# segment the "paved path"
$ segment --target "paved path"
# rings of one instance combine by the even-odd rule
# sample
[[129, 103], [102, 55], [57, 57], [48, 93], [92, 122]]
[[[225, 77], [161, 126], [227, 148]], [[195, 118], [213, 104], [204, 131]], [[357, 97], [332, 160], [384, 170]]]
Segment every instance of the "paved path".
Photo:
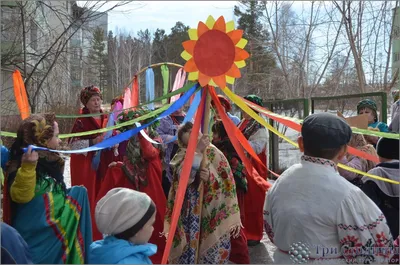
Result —
[[272, 258], [272, 254], [273, 252], [276, 248], [270, 241], [265, 233], [264, 232], [264, 237], [260, 244], [256, 246], [252, 247], [249, 247], [249, 251], [251, 264], [271, 264], [273, 263]]

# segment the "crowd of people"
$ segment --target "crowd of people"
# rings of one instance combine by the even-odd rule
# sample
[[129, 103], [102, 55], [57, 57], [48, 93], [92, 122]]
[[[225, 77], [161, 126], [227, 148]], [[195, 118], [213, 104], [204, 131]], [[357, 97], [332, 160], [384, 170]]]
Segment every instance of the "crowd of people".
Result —
[[[246, 154], [253, 170], [247, 168], [235, 148], [219, 115], [215, 115], [210, 135], [199, 133], [187, 187], [168, 259], [170, 264], [216, 264], [225, 263], [250, 264], [249, 247], [260, 244], [264, 231], [277, 249], [274, 253], [274, 263], [293, 263], [303, 259], [354, 262], [389, 262], [396, 256], [383, 252], [369, 254], [354, 252], [354, 248], [363, 249], [376, 247], [393, 249], [399, 234], [399, 185], [351, 172], [338, 167], [338, 163], [393, 181], [399, 181], [399, 140], [354, 134], [345, 120], [332, 114], [324, 113], [310, 115], [303, 122], [298, 144], [303, 154], [300, 164], [293, 165], [278, 178], [267, 192], [258, 185], [256, 178], [268, 179], [267, 157], [268, 130], [244, 111], [241, 118], [233, 116], [231, 102], [219, 94], [218, 99], [231, 123], [242, 133], [258, 159]], [[5, 172], [4, 185], [2, 233], [2, 263], [133, 264], [161, 264], [169, 233], [181, 175], [193, 126], [192, 120], [187, 122], [183, 108], [148, 127], [128, 140], [104, 150], [70, 155], [71, 188], [66, 186], [64, 178], [64, 159], [57, 153], [43, 150], [33, 151], [29, 145], [57, 149], [60, 143], [58, 124], [53, 114], [32, 115], [21, 123], [14, 143], [9, 151], [1, 148], [2, 167]], [[91, 114], [77, 118], [72, 129], [72, 134], [105, 128], [108, 123], [108, 116], [102, 112], [102, 92], [94, 85], [82, 89], [80, 97], [83, 106], [81, 114]], [[376, 103], [366, 98], [357, 105], [357, 113], [368, 115], [370, 130], [399, 133], [398, 122], [394, 118], [389, 126], [379, 121]], [[106, 135], [100, 133], [68, 138], [69, 147], [74, 150], [93, 146], [103, 141]], [[117, 124], [145, 115], [150, 111], [143, 109], [130, 109], [118, 115]], [[379, 158], [380, 163], [349, 154], [347, 145]], [[133, 123], [111, 132], [114, 136], [139, 126]], [[263, 105], [262, 98], [249, 94], [245, 99], [259, 106]], [[299, 243], [310, 247], [303, 256], [293, 250]], [[392, 108], [392, 117], [398, 117], [400, 110], [398, 96]], [[112, 101], [112, 108], [124, 98], [118, 97]], [[338, 251], [321, 252], [318, 248]]]

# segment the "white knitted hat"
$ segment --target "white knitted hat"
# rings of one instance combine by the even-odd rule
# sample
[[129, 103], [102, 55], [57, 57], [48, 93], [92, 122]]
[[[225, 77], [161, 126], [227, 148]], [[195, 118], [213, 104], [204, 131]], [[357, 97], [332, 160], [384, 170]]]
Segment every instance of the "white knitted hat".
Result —
[[95, 211], [95, 219], [98, 230], [103, 234], [110, 235], [115, 235], [123, 232], [137, 224], [144, 216], [152, 203], [151, 199], [147, 194], [126, 188], [114, 188], [108, 192], [105, 196], [98, 201]]

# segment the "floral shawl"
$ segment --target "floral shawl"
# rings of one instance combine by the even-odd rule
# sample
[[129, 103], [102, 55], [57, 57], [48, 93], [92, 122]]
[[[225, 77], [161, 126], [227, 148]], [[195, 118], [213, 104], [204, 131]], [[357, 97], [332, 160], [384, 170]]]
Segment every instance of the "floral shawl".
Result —
[[[169, 258], [169, 263], [176, 263], [188, 248], [196, 248], [193, 246], [199, 245], [198, 256], [195, 257], [195, 263], [209, 262], [214, 263], [221, 261], [227, 261], [230, 247], [224, 248], [223, 241], [227, 239], [230, 245], [230, 233], [241, 225], [239, 208], [237, 199], [235, 182], [227, 160], [223, 154], [215, 146], [210, 145], [206, 151], [208, 161], [207, 165], [210, 171], [210, 176], [208, 181], [204, 182], [203, 199], [202, 201], [191, 198], [185, 197], [184, 205], [182, 209], [188, 204], [195, 202], [189, 215], [201, 217], [199, 218], [187, 218], [183, 209], [181, 215], [180, 215]], [[167, 212], [165, 217], [164, 230], [165, 235], [169, 232], [172, 213], [175, 201], [181, 171], [186, 153], [186, 148], [180, 148], [171, 162], [173, 170], [173, 180], [167, 203]], [[197, 230], [194, 238], [190, 237], [189, 233], [185, 233], [183, 220], [195, 220], [200, 223], [196, 224], [193, 222], [189, 225]], [[191, 194], [191, 189], [201, 190], [195, 181], [187, 187], [186, 194]], [[209, 256], [216, 254], [221, 256], [211, 259]]]
[[229, 138], [230, 137], [223, 137], [225, 138], [219, 141], [213, 142], [216, 147], [223, 152], [223, 153], [228, 160], [234, 177], [237, 189], [241, 189], [242, 191], [247, 192], [247, 187], [246, 170], [243, 163], [240, 158], [233, 146]]

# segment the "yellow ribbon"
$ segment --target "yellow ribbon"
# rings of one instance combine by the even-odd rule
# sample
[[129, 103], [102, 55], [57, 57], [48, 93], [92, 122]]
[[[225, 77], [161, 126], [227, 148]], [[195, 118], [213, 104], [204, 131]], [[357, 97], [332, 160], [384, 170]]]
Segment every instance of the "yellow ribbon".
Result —
[[294, 142], [284, 135], [278, 131], [273, 127], [265, 120], [256, 113], [245, 103], [239, 97], [226, 87], [222, 90], [231, 101], [237, 105], [249, 115], [258, 122], [277, 135], [285, 140], [298, 148], [298, 144]]
[[[353, 127], [351, 128], [353, 133], [379, 137], [383, 138], [394, 139], [400, 139], [400, 134], [389, 133], [377, 131], [366, 129], [361, 129]], [[267, 113], [272, 116], [290, 121], [292, 121], [300, 124], [304, 121], [303, 120], [292, 117], [283, 116], [270, 111], [264, 109], [260, 107], [253, 103], [250, 106], [261, 113]]]
[[400, 183], [399, 181], [397, 181], [389, 179], [374, 175], [360, 171], [342, 164], [338, 164], [338, 168], [339, 167], [348, 171], [352, 172], [369, 177], [375, 179], [390, 183], [399, 185]]
[[[297, 148], [299, 148], [297, 143], [294, 142], [278, 131], [249, 107], [242, 99], [226, 87], [222, 90], [230, 100], [254, 119], [271, 131], [291, 144]], [[374, 175], [361, 171], [355, 169], [342, 164], [338, 164], [338, 168], [339, 167], [351, 172], [369, 177], [375, 179], [387, 182], [394, 184], [400, 184], [400, 182]], [[281, 116], [276, 114], [275, 114], [277, 116]]]

